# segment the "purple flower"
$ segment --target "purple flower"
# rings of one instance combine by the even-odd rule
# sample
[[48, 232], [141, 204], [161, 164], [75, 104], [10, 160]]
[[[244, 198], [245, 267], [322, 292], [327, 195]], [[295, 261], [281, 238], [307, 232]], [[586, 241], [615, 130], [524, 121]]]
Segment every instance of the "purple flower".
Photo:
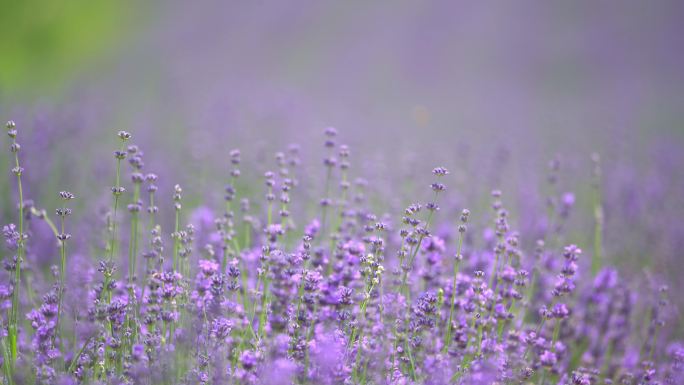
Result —
[[200, 260], [199, 263], [199, 267], [203, 274], [207, 276], [210, 276], [218, 272], [219, 268], [219, 264], [217, 262], [210, 260]]
[[540, 361], [543, 366], [550, 367], [554, 366], [556, 364], [557, 360], [556, 354], [554, 352], [547, 350], [546, 350], [541, 354], [540, 359]]

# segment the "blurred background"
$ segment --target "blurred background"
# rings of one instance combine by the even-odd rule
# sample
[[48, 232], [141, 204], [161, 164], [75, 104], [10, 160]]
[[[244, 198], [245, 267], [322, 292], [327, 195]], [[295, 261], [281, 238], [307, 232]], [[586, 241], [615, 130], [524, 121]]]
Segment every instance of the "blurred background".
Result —
[[[0, 117], [17, 121], [29, 186], [27, 195], [42, 207], [55, 207], [58, 190], [70, 190], [80, 197], [76, 216], [86, 224], [97, 206], [109, 205], [117, 130], [128, 130], [145, 153], [146, 169], [159, 174], [171, 208], [171, 185], [182, 183], [194, 206], [219, 204], [230, 167], [228, 153], [233, 147], [243, 150], [245, 181], [256, 180], [275, 165], [273, 154], [295, 142], [301, 146], [302, 160], [300, 208], [322, 197], [323, 128], [334, 125], [352, 150], [352, 175], [367, 179], [380, 211], [392, 212], [413, 200], [426, 199], [430, 168], [441, 164], [450, 169], [448, 202], [444, 203], [443, 221], [456, 220], [455, 211], [467, 207], [486, 220], [489, 190], [500, 188], [523, 239], [530, 245], [545, 216], [547, 203], [570, 191], [576, 199], [571, 219], [572, 239], [590, 251], [593, 228], [591, 189], [593, 152], [601, 155], [606, 254], [627, 276], [656, 276], [684, 290], [680, 278], [684, 242], [684, 48], [684, 3], [677, 1], [627, 1], [519, 2], [413, 1], [361, 2], [305, 1], [283, 2], [249, 1], [68, 1], [1, 1], [0, 24]], [[14, 207], [6, 150], [0, 158], [8, 178], [1, 183], [3, 213], [8, 219]], [[559, 166], [557, 187], [548, 186], [549, 162]]]

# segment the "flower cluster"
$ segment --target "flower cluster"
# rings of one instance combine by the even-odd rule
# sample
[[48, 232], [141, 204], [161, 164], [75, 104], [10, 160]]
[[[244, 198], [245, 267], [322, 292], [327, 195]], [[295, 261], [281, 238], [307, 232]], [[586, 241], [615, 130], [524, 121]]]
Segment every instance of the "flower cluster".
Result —
[[[73, 213], [69, 205], [75, 194], [62, 190], [55, 224], [46, 211], [23, 199], [17, 125], [7, 123], [19, 199], [16, 219], [3, 226], [6, 254], [0, 290], [3, 383], [222, 384], [529, 384], [677, 384], [684, 380], [684, 345], [676, 342], [675, 312], [668, 299], [668, 287], [622, 279], [615, 269], [596, 259], [600, 244], [587, 254], [566, 239], [582, 244], [600, 242], [600, 225], [594, 241], [573, 237], [568, 221], [581, 201], [569, 192], [549, 200], [549, 224], [543, 232], [530, 235], [516, 229], [519, 221], [500, 190], [491, 191], [490, 215], [478, 203], [466, 210], [453, 203], [450, 173], [445, 167], [434, 168], [423, 190], [430, 200], [416, 199], [399, 213], [367, 198], [369, 184], [360, 178], [353, 183], [350, 147], [338, 144], [338, 130], [325, 129], [323, 178], [319, 191], [301, 182], [304, 174], [296, 145], [275, 155], [275, 164], [267, 164], [260, 182], [243, 180], [241, 152], [235, 149], [225, 154], [230, 170], [220, 202], [198, 199], [193, 188], [162, 189], [157, 174], [144, 172], [143, 153], [129, 132], [119, 131], [109, 209], [89, 232], [65, 219]], [[30, 263], [40, 246], [32, 236], [42, 225], [51, 228], [55, 266], [49, 273]], [[550, 182], [557, 183], [559, 168], [552, 162]], [[124, 160], [128, 159], [130, 178], [121, 177], [126, 172]]]

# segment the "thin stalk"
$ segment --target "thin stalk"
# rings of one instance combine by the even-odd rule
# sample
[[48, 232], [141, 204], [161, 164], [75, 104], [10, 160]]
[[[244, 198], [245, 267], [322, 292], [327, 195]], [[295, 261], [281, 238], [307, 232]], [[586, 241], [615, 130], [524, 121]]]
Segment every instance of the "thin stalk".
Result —
[[[117, 214], [120, 196], [121, 194], [119, 190], [121, 186], [121, 159], [117, 157], [116, 173], [115, 182], [114, 201], [112, 213], [111, 224], [111, 236], [109, 244], [109, 263], [113, 262], [115, 251], [117, 244]], [[122, 141], [120, 152], [124, 151], [125, 144], [126, 143]]]
[[[174, 226], [173, 249], [173, 272], [180, 271], [182, 280], [184, 278], [183, 273], [182, 261], [179, 261], [180, 237], [180, 215], [182, 206], [181, 205], [181, 189], [177, 184], [175, 188], [176, 191], [174, 196], [175, 206], [175, 221]], [[172, 322], [169, 326], [169, 339], [170, 343], [173, 343], [176, 329], [176, 322]], [[171, 304], [171, 310], [176, 310], [173, 301]]]
[[[228, 221], [232, 219], [233, 214], [232, 207], [232, 201], [226, 198], [225, 208], [226, 228], [223, 230], [227, 233], [230, 229], [228, 226]], [[230, 239], [226, 234], [224, 241], [224, 254], [222, 258], [221, 265], [221, 272], [225, 274], [227, 266], [227, 252], [226, 252], [229, 247], [229, 243]], [[234, 185], [233, 179], [231, 179], [230, 187], [234, 189], [233, 185]], [[238, 254], [240, 250], [236, 244], [235, 251]], [[237, 241], [233, 238], [234, 245]]]
[[180, 240], [179, 233], [180, 227], [180, 208], [181, 207], [177, 206], [175, 213], [174, 237], [173, 244], [173, 270], [176, 271], [178, 270], [178, 259]]
[[[247, 288], [248, 288], [248, 278], [247, 267], [243, 259], [241, 254], [236, 258], [239, 258], [240, 273], [241, 279], [241, 288], [239, 291], [242, 299], [243, 307], [244, 311], [247, 312], [249, 303]], [[253, 330], [251, 334], [254, 334]], [[251, 330], [251, 325], [250, 328]]]
[[[263, 337], [265, 328], [266, 319], [268, 303], [268, 297], [270, 280], [267, 276], [263, 282], [263, 286], [262, 303], [260, 311], [259, 320], [258, 332], [258, 336]], [[263, 273], [268, 275], [268, 272]]]
[[[482, 308], [481, 301], [477, 300], [477, 307], [471, 321], [470, 329], [473, 329], [478, 319], [481, 318], [481, 312]], [[463, 371], [468, 368], [472, 359], [474, 358], [472, 353], [467, 353], [464, 357], [460, 365]], [[469, 335], [466, 341], [466, 346], [464, 350], [467, 351], [470, 346], [470, 341], [471, 339]], [[460, 378], [461, 372], [459, 372], [454, 375], [454, 378]], [[481, 330], [481, 325], [478, 328], [478, 335]], [[478, 354], [479, 352], [479, 346], [478, 348]]]
[[[505, 320], [501, 322], [497, 331], [497, 342], [500, 342], [502, 337], [506, 322]], [[509, 306], [507, 310], [508, 313], [514, 313], [516, 309], [515, 304], [516, 306], [516, 299], [512, 298]]]
[[494, 289], [493, 284], [495, 279], [495, 275], [496, 277], [498, 273], [498, 268], [500, 253], [496, 251], [495, 255], [495, 259], [494, 263], [492, 267], [492, 271], [490, 275], [488, 284], [488, 288], [492, 289], [492, 292]]
[[[63, 299], [63, 295], [65, 288], [65, 284], [66, 252], [66, 240], [62, 239], [63, 240], [59, 240], [60, 244], [60, 271], [59, 284], [58, 307], [57, 316], [55, 328], [57, 332], [57, 337], [62, 345], [61, 316]], [[64, 222], [65, 218], [62, 214], [60, 217], [60, 222], [61, 234], [64, 234], [65, 229]]]
[[[0, 348], [2, 351], [3, 358], [3, 362], [7, 362], [7, 363], [11, 362], [11, 354], [8, 346], [6, 346], [4, 338], [0, 340]], [[9, 385], [13, 385], [13, 381], [12, 368], [10, 365], [2, 365], [4, 374], [4, 376], [7, 380]]]
[[[314, 322], [311, 322], [308, 328], [305, 339], [305, 362], [304, 366], [305, 370], [304, 373], [307, 375], [310, 362], [310, 353], [308, 347], [314, 332]], [[316, 315], [318, 306], [316, 301], [313, 306], [312, 315], [314, 318]]]
[[[392, 354], [392, 359], [391, 363], [392, 369], [394, 369], [395, 359], [398, 343], [398, 328], [396, 322], [394, 323], [393, 332], [394, 340]], [[402, 269], [404, 260], [405, 248], [405, 237], [402, 236], [399, 257], [399, 266], [400, 270]], [[401, 294], [402, 286], [400, 286], [399, 289], [398, 294]]]
[[[31, 209], [31, 213], [45, 221], [45, 222], [51, 230], [53, 234], [60, 244], [60, 255], [61, 259], [60, 270], [60, 291], [58, 305], [58, 309], [56, 325], [56, 329], [60, 334], [60, 320], [62, 297], [62, 293], [64, 289], [65, 265], [65, 255], [66, 255], [64, 242], [61, 240], [59, 240], [60, 233], [53, 221], [49, 218], [44, 210], [39, 210], [32, 207]], [[62, 233], [64, 233], [63, 216], [62, 218]]]
[[[560, 319], [556, 319], [556, 321], [554, 327], [552, 340], [551, 345], [551, 351], [555, 353], [555, 345], [557, 340], [559, 336], [560, 328]], [[546, 377], [547, 371], [545, 367], [542, 367], [542, 373], [540, 378], [539, 385], [543, 385]]]
[[372, 256], [372, 260], [369, 261], [368, 277], [364, 286], [364, 298], [360, 305], [360, 322], [352, 327], [348, 343], [348, 347], [352, 348], [358, 333], [358, 344], [356, 352], [355, 362], [352, 374], [352, 378], [356, 381], [358, 377], [358, 373], [361, 357], [362, 344], [367, 311], [367, 308], [372, 298], [373, 289], [381, 284], [380, 277], [384, 269], [382, 266], [372, 267], [375, 260], [375, 255], [378, 255], [379, 251], [377, 248], [374, 248]]
[[[149, 284], [150, 272], [152, 268], [151, 262], [151, 258], [146, 258], [146, 263], [145, 280], [142, 286], [141, 291], [141, 298], [137, 305], [137, 313], [140, 314], [140, 309], [141, 305], [144, 300], [147, 287]], [[156, 225], [155, 221], [156, 221], [154, 209], [154, 191], [150, 189], [149, 194], [149, 215], [148, 234], [151, 234]], [[150, 244], [152, 244], [151, 239], [150, 240]]]
[[647, 311], [645, 315], [643, 320], [642, 329], [647, 331], [646, 332], [639, 354], [639, 358], [641, 359], [648, 344], [648, 337], [650, 324], [656, 315], [656, 311], [654, 307], [651, 311]]
[[[273, 204], [272, 200], [269, 199], [267, 205], [267, 227], [271, 225], [273, 222], [272, 218]], [[270, 197], [273, 193], [273, 189], [272, 186], [269, 186], [268, 190], [268, 194]]]
[[[231, 237], [230, 239], [226, 236], [224, 240], [224, 254], [221, 263], [221, 271], [225, 274], [227, 263], [228, 251], [231, 247], [229, 243], [232, 241], [233, 249], [232, 251], [236, 259], [240, 257], [241, 248], [236, 237]], [[247, 284], [247, 275], [246, 268], [243, 263], [240, 263], [241, 286], [240, 290], [238, 290], [245, 313], [248, 311]], [[225, 214], [227, 220], [231, 220], [234, 215], [232, 208], [232, 200], [237, 198], [237, 190], [235, 186], [236, 177], [232, 174], [230, 182], [230, 186], [234, 192], [232, 199], [226, 199]], [[250, 324], [249, 327], [252, 335], [255, 336], [255, 333]], [[242, 350], [242, 340], [239, 348], [238, 353]], [[227, 227], [225, 231], [229, 230]]]
[[[375, 276], [376, 278], [376, 271], [371, 270], [369, 278], [368, 289], [364, 291], [365, 296], [360, 305], [361, 316], [360, 317], [360, 324], [358, 326], [353, 326], [348, 343], [350, 348], [358, 336], [358, 343], [352, 377], [356, 380], [358, 376], [358, 369], [361, 357], [361, 346], [364, 333], [363, 327], [365, 323], [367, 311], [367, 307], [370, 302], [372, 293], [376, 285]], [[379, 286], [379, 279], [377, 282]]]
[[461, 254], [463, 238], [463, 232], [460, 232], [457, 250], [456, 259], [454, 263], [453, 275], [452, 288], [452, 293], [450, 301], [450, 308], [448, 322], [446, 326], [447, 330], [446, 331], [444, 344], [443, 353], [447, 353], [451, 342], [451, 338], [453, 317], [455, 306], [456, 295], [457, 287], [457, 276], [459, 272], [459, 269]]
[[[361, 315], [361, 320], [365, 320], [367, 306], [370, 299], [370, 294], [371, 294], [374, 287], [374, 285], [371, 285], [369, 290], [366, 293], [366, 298], [364, 299], [360, 305]], [[356, 327], [352, 327], [352, 331], [348, 342], [350, 345], [355, 341], [356, 335], [358, 331]]]
[[[413, 265], [416, 256], [420, 248], [425, 237], [425, 231], [420, 236], [418, 241], [410, 256], [408, 264], [409, 267]], [[405, 343], [405, 347], [409, 356], [410, 366], [410, 372], [413, 379], [416, 380], [415, 373], [415, 364], [412, 355], [410, 347], [407, 340]], [[410, 291], [407, 280], [408, 271], [405, 271], [403, 276], [402, 283], [402, 287], [404, 288], [407, 300], [407, 303], [410, 303]], [[431, 223], [433, 216], [434, 211], [430, 211], [424, 229], [427, 231]]]
[[[120, 196], [122, 192], [121, 183], [121, 161], [124, 157], [117, 155], [115, 185], [112, 191], [114, 196], [114, 200], [112, 214], [110, 221], [111, 232], [108, 246], [109, 248], [108, 265], [112, 265], [117, 245], [117, 214]], [[108, 305], [111, 301], [112, 292], [108, 289], [112, 278], [107, 272], [103, 284], [103, 291], [104, 299]], [[119, 154], [124, 154], [126, 137], [125, 139], [125, 133], [121, 132], [119, 136], [121, 139], [121, 145]], [[104, 353], [105, 361], [105, 367], [107, 367], [109, 359], [109, 347], [105, 341]], [[112, 336], [112, 326], [111, 321], [108, 321], [107, 326], [109, 335]]]
[[595, 224], [594, 229], [594, 252], [592, 256], [591, 269], [593, 277], [597, 274], [601, 267], [602, 255], [603, 218], [603, 210], [601, 200], [601, 194], [600, 187], [596, 186], [594, 193], [594, 220]]
[[80, 358], [93, 337], [91, 337], [86, 340], [81, 348], [77, 354], [72, 360], [70, 365], [67, 370], [67, 373], [72, 373], [75, 367], [75, 366]]
[[[325, 186], [325, 190], [324, 199], [328, 199], [329, 195], [331, 175], [332, 175], [332, 167], [328, 166], [326, 173]], [[327, 213], [327, 205], [324, 205], [322, 209], [321, 221], [321, 225], [320, 229], [321, 235], [320, 239], [323, 240], [324, 238]], [[328, 274], [329, 276], [331, 267], [329, 265], [328, 270], [329, 268]]]
[[660, 330], [660, 324], [656, 321], [655, 330], [653, 336], [652, 342], [650, 348], [649, 359], [652, 363], [655, 355], [655, 350]]
[[614, 348], [615, 348], [615, 340], [611, 340], [608, 345], [608, 348], [606, 354], [604, 358], [604, 362], [601, 369], [599, 378], [600, 382], [600, 383], [604, 383], [604, 380], [608, 374], [608, 372], [610, 369], [610, 365]]
[[[525, 305], [529, 307], [534, 296], [534, 292], [536, 287], [537, 275], [537, 267], [533, 267], [530, 280], [530, 284], [526, 294]], [[527, 312], [523, 312], [523, 316], [520, 319], [521, 324], [518, 326], [521, 326], [523, 321], [528, 317]]]
[[251, 248], [251, 226], [249, 222], [245, 221], [244, 224], [244, 248], [247, 249]]
[[[138, 236], [139, 234], [139, 214], [136, 210], [131, 213], [131, 231], [129, 245], [129, 285], [132, 285], [137, 265]], [[136, 182], [134, 186], [133, 201], [135, 205], [138, 202], [140, 193], [140, 184]]]
[[[493, 265], [492, 272], [489, 278], [488, 287], [494, 292], [494, 285], [493, 287], [495, 281], [499, 283], [498, 267], [500, 258], [503, 251], [499, 251], [499, 247], [497, 245], [495, 253], [495, 260]], [[504, 242], [504, 234], [500, 233], [497, 238], [500, 245]], [[503, 271], [503, 266], [502, 269]]]
[[[135, 339], [137, 334], [137, 321], [139, 317], [139, 306], [135, 297], [134, 278], [137, 268], [138, 233], [139, 213], [135, 209], [131, 214], [130, 237], [129, 244], [128, 267], [129, 303], [135, 303], [134, 312], [133, 328], [131, 337], [128, 342], [127, 350], [132, 347], [132, 343]], [[138, 204], [140, 192], [140, 183], [134, 182], [133, 204]], [[126, 322], [129, 329], [131, 328], [131, 323], [130, 316], [127, 312], [126, 317]]]
[[[538, 335], [545, 324], [547, 317], [543, 316], [539, 322], [538, 326], [535, 330], [535, 334]], [[557, 298], [558, 297], [553, 297], [553, 298], [548, 308], [552, 310], [555, 305], [555, 302]], [[523, 357], [523, 361], [527, 356], [529, 352], [530, 345], [527, 345], [526, 349], [524, 350]]]
[[[425, 234], [429, 228], [435, 211], [430, 210], [426, 223], [423, 229], [425, 230], [421, 234], [417, 243], [414, 248], [412, 248], [409, 255], [408, 265], [409, 269], [413, 264], [416, 256], [419, 250], [425, 237]], [[410, 291], [408, 288], [407, 280], [408, 270], [404, 272], [401, 286], [407, 297], [407, 302], [411, 303], [410, 302]], [[435, 192], [435, 198], [437, 195]]]
[[[304, 294], [304, 285], [305, 273], [307, 275], [310, 258], [307, 258], [304, 262], [303, 268], [302, 269], [303, 273], [298, 287], [297, 296], [298, 299], [296, 308], [295, 317], [296, 318], [298, 317], [301, 310], [303, 296]], [[309, 369], [305, 367], [305, 374], [307, 369]], [[295, 332], [300, 329], [296, 328]], [[291, 348], [289, 353], [293, 353], [292, 352]]]
[[[358, 367], [360, 362], [361, 352], [361, 346], [363, 338], [364, 332], [363, 327], [359, 330], [355, 327], [353, 327], [351, 337], [350, 335], [349, 345], [353, 344], [355, 340], [357, 331], [359, 333], [358, 338], [358, 344], [355, 357], [355, 362], [352, 374], [352, 378], [356, 380], [358, 373]], [[361, 312], [362, 310], [361, 318], [361, 322], [364, 323], [366, 316], [366, 311], [368, 300], [364, 300], [364, 301], [361, 305]], [[372, 291], [372, 285], [370, 290]]]
[[[335, 221], [331, 231], [338, 231], [342, 221], [344, 215], [344, 211], [339, 204], [345, 205], [347, 197], [347, 188], [342, 186], [341, 200], [336, 206], [336, 210]], [[332, 258], [335, 248], [337, 244], [337, 240], [333, 237], [331, 237], [330, 250], [330, 257]], [[341, 170], [342, 180], [341, 185], [345, 186], [347, 182], [347, 169], [345, 168]]]
[[597, 153], [591, 157], [594, 163], [593, 178], [593, 183], [594, 219], [595, 223], [594, 234], [594, 252], [592, 256], [591, 268], [592, 276], [595, 276], [601, 268], [602, 260], [602, 250], [603, 224], [604, 220], [603, 216], [602, 197], [600, 159]]
[[[410, 249], [408, 264], [408, 268], [404, 271], [400, 288], [400, 293], [404, 292], [408, 303], [410, 304], [410, 291], [407, 280], [408, 270], [413, 264], [416, 256], [420, 248], [428, 230], [431, 224], [434, 213], [434, 211], [430, 210], [424, 229], [419, 238], [417, 243], [414, 248]], [[405, 345], [410, 361], [410, 374], [415, 381], [415, 365], [408, 342], [406, 341]], [[435, 198], [437, 197], [437, 193], [435, 190]]]
[[[23, 189], [21, 176], [22, 172], [19, 161], [18, 150], [13, 150], [15, 167], [14, 171], [16, 176], [19, 201], [19, 238], [17, 242], [17, 259], [15, 269], [14, 285], [8, 332], [10, 356], [11, 359], [8, 361], [13, 371], [18, 353], [17, 345], [18, 333], [18, 316], [20, 312], [20, 298], [19, 294], [21, 285], [21, 264], [25, 255], [24, 234], [24, 208]], [[17, 145], [16, 137], [12, 136], [13, 145]]]

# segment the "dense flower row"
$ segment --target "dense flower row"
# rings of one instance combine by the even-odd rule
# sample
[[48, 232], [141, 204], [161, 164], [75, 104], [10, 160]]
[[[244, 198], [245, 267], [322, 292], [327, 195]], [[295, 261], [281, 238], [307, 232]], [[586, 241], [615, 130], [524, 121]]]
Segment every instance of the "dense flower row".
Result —
[[[291, 199], [299, 186], [297, 175], [302, 172], [297, 146], [275, 156], [274, 172], [265, 172], [263, 194], [239, 186], [241, 155], [236, 149], [227, 154], [231, 167], [223, 208], [183, 211], [183, 189], [178, 184], [168, 196], [158, 196], [157, 175], [145, 171], [143, 151], [130, 143], [131, 133], [119, 132], [120, 147], [115, 152], [115, 181], [103, 228], [84, 234], [69, 235], [72, 192], [59, 192], [62, 203], [53, 216], [23, 196], [21, 158], [15, 123], [7, 123], [19, 202], [16, 222], [2, 227], [7, 249], [3, 259], [5, 269], [0, 284], [3, 383], [260, 384], [524, 384], [678, 384], [683, 380], [684, 346], [668, 341], [668, 321], [674, 318], [665, 287], [641, 287], [638, 293], [603, 262], [599, 159], [595, 157], [595, 236], [591, 254], [566, 241], [563, 223], [574, 209], [574, 194], [551, 196], [546, 230], [532, 251], [525, 248], [524, 235], [513, 229], [501, 191], [492, 191], [489, 227], [472, 229], [472, 214], [467, 208], [453, 218], [440, 217], [440, 202], [449, 201], [449, 191], [443, 180], [449, 171], [442, 167], [433, 168], [432, 199], [411, 204], [400, 215], [374, 213], [365, 195], [366, 181], [350, 179], [350, 148], [338, 144], [335, 129], [325, 130], [324, 191], [313, 216], [292, 209]], [[46, 224], [51, 230], [59, 257], [43, 293], [34, 291], [42, 273], [31, 265], [33, 229]], [[172, 200], [172, 229], [159, 216], [158, 202]], [[92, 258], [69, 252], [72, 241], [91, 246]]]

